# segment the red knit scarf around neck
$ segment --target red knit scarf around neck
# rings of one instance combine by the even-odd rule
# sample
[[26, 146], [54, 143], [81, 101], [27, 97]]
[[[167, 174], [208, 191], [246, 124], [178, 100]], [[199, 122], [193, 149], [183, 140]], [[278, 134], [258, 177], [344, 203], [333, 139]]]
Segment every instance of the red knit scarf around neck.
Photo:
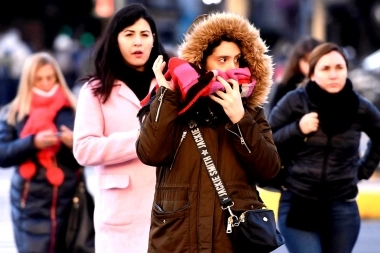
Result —
[[[164, 75], [167, 81], [170, 81], [173, 86], [172, 88], [180, 92], [181, 96], [179, 115], [183, 114], [185, 112], [201, 97], [209, 96], [218, 90], [226, 90], [220, 82], [215, 80], [214, 73], [210, 71], [204, 72], [198, 67], [182, 59], [173, 56], [168, 63], [168, 70]], [[233, 79], [239, 82], [241, 97], [250, 97], [256, 84], [256, 80], [251, 75], [249, 68], [244, 68], [231, 69], [224, 72], [219, 70], [217, 72], [217, 76], [221, 76], [224, 80]], [[148, 94], [140, 103], [143, 107], [147, 104], [151, 98], [151, 94]], [[155, 90], [157, 91], [159, 87], [157, 83]]]
[[[71, 106], [66, 96], [61, 87], [58, 87], [55, 93], [50, 97], [40, 95], [33, 91], [29, 116], [24, 127], [23, 128], [20, 135], [21, 138], [31, 135], [36, 134], [41, 131], [50, 130], [57, 133], [57, 129], [55, 125], [54, 120], [59, 110], [66, 106]], [[56, 166], [55, 161], [55, 156], [60, 147], [60, 143], [41, 150], [37, 154], [38, 161], [46, 170], [46, 176], [48, 180], [52, 185], [57, 186], [61, 185], [64, 179], [64, 175], [61, 169]], [[36, 165], [32, 160], [28, 160], [20, 165], [19, 172], [24, 179], [29, 180], [36, 174]]]

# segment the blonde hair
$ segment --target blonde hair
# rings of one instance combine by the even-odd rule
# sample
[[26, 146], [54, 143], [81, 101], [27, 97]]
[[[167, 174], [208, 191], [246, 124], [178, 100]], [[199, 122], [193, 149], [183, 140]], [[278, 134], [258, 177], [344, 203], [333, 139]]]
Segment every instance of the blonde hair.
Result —
[[37, 70], [42, 66], [49, 64], [54, 68], [56, 74], [57, 82], [60, 85], [68, 99], [75, 112], [76, 108], [76, 98], [69, 88], [67, 84], [64, 76], [58, 63], [54, 57], [50, 53], [46, 52], [39, 52], [28, 56], [24, 63], [22, 70], [17, 93], [16, 97], [9, 103], [9, 111], [7, 116], [7, 120], [8, 124], [13, 125], [22, 120], [30, 113], [30, 109], [32, 94], [32, 89], [34, 85]]

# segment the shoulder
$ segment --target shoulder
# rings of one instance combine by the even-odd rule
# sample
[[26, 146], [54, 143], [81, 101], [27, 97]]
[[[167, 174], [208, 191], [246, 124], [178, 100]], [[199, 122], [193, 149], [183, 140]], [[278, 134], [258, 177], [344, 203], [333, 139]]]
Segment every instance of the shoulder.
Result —
[[307, 96], [306, 92], [303, 86], [302, 88], [297, 88], [288, 92], [279, 100], [278, 105], [283, 104], [296, 104], [301, 100], [302, 96]]
[[358, 97], [359, 103], [359, 114], [361, 114], [369, 112], [380, 113], [378, 108], [368, 99], [361, 95], [357, 93], [356, 93]]
[[91, 90], [95, 88], [99, 88], [101, 85], [101, 81], [98, 79], [93, 78], [84, 83], [81, 89], [83, 90], [84, 89], [89, 89]]

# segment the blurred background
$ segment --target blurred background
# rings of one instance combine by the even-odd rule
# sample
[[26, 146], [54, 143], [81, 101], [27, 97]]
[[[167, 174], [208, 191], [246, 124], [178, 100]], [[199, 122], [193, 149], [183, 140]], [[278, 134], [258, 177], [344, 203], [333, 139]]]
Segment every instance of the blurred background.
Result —
[[[280, 79], [284, 63], [295, 42], [306, 34], [322, 40], [335, 42], [344, 48], [350, 62], [349, 75], [357, 91], [369, 99], [380, 109], [380, 0], [12, 0], [0, 7], [0, 107], [11, 101], [15, 96], [22, 66], [26, 57], [31, 53], [43, 50], [53, 52], [61, 66], [70, 87], [76, 93], [81, 84], [76, 81], [92, 70], [91, 55], [95, 41], [100, 35], [109, 19], [117, 10], [130, 3], [142, 3], [149, 9], [156, 21], [161, 38], [171, 55], [176, 55], [176, 46], [183, 40], [183, 35], [195, 17], [200, 14], [215, 11], [232, 11], [247, 17], [260, 31], [262, 38], [266, 41], [275, 64], [274, 81]], [[380, 214], [377, 210], [380, 191], [380, 179], [359, 184], [362, 195], [359, 200], [363, 202], [360, 207], [364, 218], [375, 218], [376, 220], [364, 221], [355, 253], [372, 253], [379, 252]], [[9, 210], [9, 189], [12, 170], [0, 170], [0, 253], [15, 253]], [[89, 185], [92, 185], [92, 170], [88, 168]], [[268, 198], [264, 200], [270, 204], [271, 199], [278, 203], [276, 198]], [[275, 252], [282, 253], [286, 251], [284, 246]]]
[[94, 43], [112, 14], [125, 5], [131, 3], [142, 3], [150, 10], [157, 23], [160, 35], [167, 48], [175, 54], [177, 44], [181, 42], [183, 35], [194, 18], [201, 13], [226, 10], [236, 12], [248, 18], [261, 31], [261, 35], [268, 45], [275, 62], [275, 71], [274, 80], [281, 76], [282, 65], [295, 41], [303, 35], [310, 35], [323, 40], [335, 42], [344, 47], [350, 61], [350, 76], [359, 92], [365, 95], [380, 108], [380, 83], [379, 79], [380, 59], [380, 0], [79, 0], [15, 0], [7, 2], [7, 8], [0, 8], [0, 106], [10, 101], [15, 95], [21, 67], [26, 56], [32, 52], [46, 50], [53, 52], [61, 64], [70, 87], [74, 89], [77, 84], [75, 80], [92, 70], [89, 61]]

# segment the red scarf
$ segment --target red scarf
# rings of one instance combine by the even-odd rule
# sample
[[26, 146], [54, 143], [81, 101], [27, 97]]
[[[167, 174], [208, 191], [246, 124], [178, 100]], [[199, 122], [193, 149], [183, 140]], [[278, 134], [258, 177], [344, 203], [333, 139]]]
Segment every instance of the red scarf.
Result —
[[[168, 63], [168, 70], [164, 75], [167, 81], [171, 81], [175, 90], [178, 90], [181, 94], [181, 107], [178, 114], [181, 115], [186, 111], [201, 97], [207, 96], [218, 90], [225, 90], [224, 86], [219, 82], [214, 79], [214, 73], [210, 71], [203, 73], [201, 69], [190, 63], [182, 59], [175, 57], [171, 57]], [[251, 75], [248, 67], [244, 68], [240, 68], [228, 70], [225, 72], [219, 70], [217, 75], [226, 80], [231, 79], [237, 80], [240, 86], [241, 97], [248, 97], [252, 94], [256, 81]], [[143, 99], [140, 104], [143, 106], [149, 102], [150, 98], [150, 93], [148, 96]], [[157, 84], [155, 88], [157, 92], [159, 86]]]
[[[29, 117], [26, 122], [25, 126], [24, 126], [20, 135], [21, 138], [46, 130], [51, 130], [57, 133], [57, 129], [54, 123], [54, 120], [59, 110], [67, 106], [71, 106], [65, 94], [60, 86], [59, 86], [55, 93], [51, 97], [42, 96], [34, 92], [33, 91]], [[57, 153], [60, 147], [60, 143], [41, 150], [37, 154], [37, 158], [39, 162], [46, 170], [46, 176], [48, 180], [52, 185], [57, 186], [61, 185], [64, 179], [64, 175], [61, 169], [57, 167], [54, 161], [56, 153]], [[19, 172], [24, 179], [29, 180], [36, 174], [36, 165], [32, 160], [28, 160], [20, 165]]]

